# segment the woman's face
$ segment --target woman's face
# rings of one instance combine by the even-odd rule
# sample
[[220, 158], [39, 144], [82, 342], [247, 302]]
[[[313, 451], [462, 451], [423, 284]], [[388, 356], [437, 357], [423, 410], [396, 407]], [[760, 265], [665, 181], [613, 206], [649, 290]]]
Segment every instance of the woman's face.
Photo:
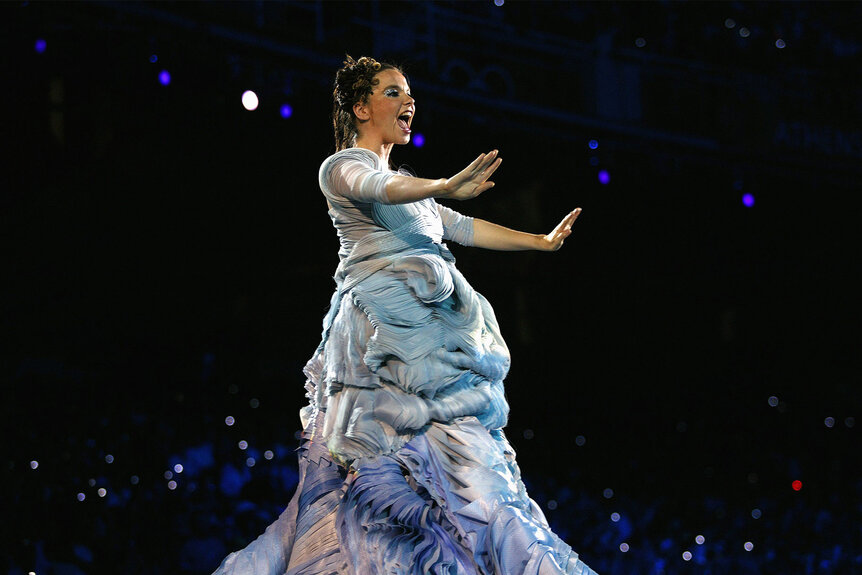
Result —
[[371, 94], [365, 103], [357, 103], [353, 108], [359, 123], [359, 136], [363, 139], [380, 138], [382, 144], [405, 144], [409, 142], [411, 131], [410, 127], [415, 113], [415, 101], [410, 94], [410, 89], [404, 76], [396, 70], [388, 69], [378, 73], [375, 77], [376, 83]]

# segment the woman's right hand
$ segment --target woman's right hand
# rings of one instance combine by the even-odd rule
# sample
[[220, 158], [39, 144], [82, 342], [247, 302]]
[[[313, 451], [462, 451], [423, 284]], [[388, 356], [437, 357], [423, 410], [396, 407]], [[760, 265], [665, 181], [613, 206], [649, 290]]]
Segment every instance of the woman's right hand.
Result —
[[495, 185], [487, 180], [501, 164], [502, 159], [498, 157], [498, 151], [494, 150], [486, 154], [482, 154], [463, 170], [445, 181], [445, 192], [439, 197], [461, 200], [472, 199]]

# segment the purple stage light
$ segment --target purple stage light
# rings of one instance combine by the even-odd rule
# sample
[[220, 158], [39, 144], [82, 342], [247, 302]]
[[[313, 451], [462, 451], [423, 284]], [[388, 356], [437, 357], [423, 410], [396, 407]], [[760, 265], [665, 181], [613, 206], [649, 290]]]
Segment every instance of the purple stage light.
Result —
[[775, 45], [778, 49], [782, 49], [786, 47], [786, 44], [784, 40], [780, 38], [776, 40]]
[[749, 193], [747, 193], [742, 196], [742, 201], [745, 206], [750, 208], [754, 206], [755, 202], [754, 196]]
[[600, 183], [600, 184], [605, 185], [609, 184], [610, 180], [610, 176], [608, 172], [605, 170], [601, 170], [598, 174], [598, 179]]
[[158, 62], [158, 55], [154, 54], [152, 54], [149, 58], [149, 62], [151, 63], [155, 63]]
[[289, 118], [292, 116], [293, 112], [292, 107], [288, 104], [286, 103], [281, 106], [280, 111], [281, 117], [285, 119]]
[[589, 143], [589, 148], [593, 150], [597, 149], [599, 144], [597, 140], [590, 140]]
[[36, 52], [41, 54], [45, 52], [47, 47], [47, 43], [45, 39], [40, 38], [35, 41], [34, 48]]
[[166, 70], [162, 70], [159, 74], [158, 78], [161, 85], [165, 86], [169, 85], [171, 81], [171, 77], [170, 73]]
[[415, 147], [423, 147], [425, 143], [425, 139], [423, 134], [419, 133], [415, 133], [412, 138], [412, 142]]

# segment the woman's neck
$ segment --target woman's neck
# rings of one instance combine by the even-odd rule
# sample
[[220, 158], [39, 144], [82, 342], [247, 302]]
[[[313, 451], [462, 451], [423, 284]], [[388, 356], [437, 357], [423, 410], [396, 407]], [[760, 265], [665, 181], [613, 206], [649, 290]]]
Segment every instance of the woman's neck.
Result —
[[362, 139], [357, 139], [354, 147], [370, 150], [380, 157], [385, 166], [389, 166], [390, 153], [394, 145], [393, 143], [389, 143], [385, 144], [378, 141], [366, 141]]

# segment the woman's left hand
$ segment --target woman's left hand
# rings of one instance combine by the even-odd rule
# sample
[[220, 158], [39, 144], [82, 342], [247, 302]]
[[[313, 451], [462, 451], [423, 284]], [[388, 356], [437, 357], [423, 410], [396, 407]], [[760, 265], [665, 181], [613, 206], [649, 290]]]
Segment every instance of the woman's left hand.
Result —
[[577, 208], [566, 215], [562, 221], [556, 226], [552, 232], [540, 238], [540, 243], [542, 251], [555, 251], [561, 248], [564, 241], [571, 233], [571, 229], [572, 225], [582, 211], [581, 208]]

